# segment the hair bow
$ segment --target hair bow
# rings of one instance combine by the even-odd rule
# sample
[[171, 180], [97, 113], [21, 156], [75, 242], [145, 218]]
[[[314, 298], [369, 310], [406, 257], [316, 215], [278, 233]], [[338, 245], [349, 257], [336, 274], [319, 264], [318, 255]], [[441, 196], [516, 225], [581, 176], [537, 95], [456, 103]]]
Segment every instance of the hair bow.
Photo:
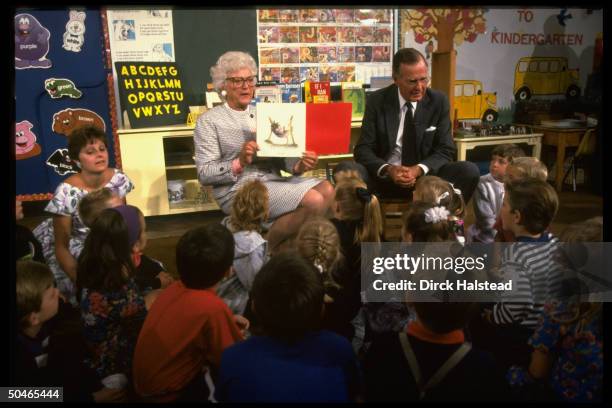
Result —
[[450, 213], [445, 207], [440, 206], [436, 207], [433, 207], [425, 211], [425, 222], [430, 223], [436, 223], [442, 221], [447, 220]]
[[462, 193], [460, 189], [454, 187], [453, 183], [448, 182], [450, 183], [449, 184], [453, 190], [455, 194], [461, 195]]
[[441, 201], [449, 196], [449, 195], [448, 191], [447, 191], [438, 196], [436, 200], [436, 204], [440, 204]]
[[356, 190], [357, 197], [363, 202], [366, 203], [370, 203], [370, 202], [372, 198], [372, 193], [366, 189], [361, 187], [357, 187]]
[[314, 262], [314, 267], [318, 270], [320, 274], [323, 274], [324, 270], [322, 265], [317, 262]]

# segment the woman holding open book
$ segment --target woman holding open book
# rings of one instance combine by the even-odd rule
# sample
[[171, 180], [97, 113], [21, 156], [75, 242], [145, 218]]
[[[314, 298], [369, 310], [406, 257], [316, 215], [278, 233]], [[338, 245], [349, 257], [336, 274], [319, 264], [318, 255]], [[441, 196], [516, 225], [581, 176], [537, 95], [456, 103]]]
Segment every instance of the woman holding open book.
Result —
[[[272, 252], [282, 243], [296, 234], [300, 226], [310, 214], [324, 214], [331, 204], [334, 189], [329, 182], [313, 178], [299, 177], [302, 173], [315, 168], [318, 158], [316, 152], [306, 151], [300, 159], [292, 158], [257, 158], [256, 125], [255, 109], [250, 104], [253, 99], [258, 70], [255, 61], [248, 53], [232, 51], [223, 54], [210, 70], [215, 89], [219, 92], [225, 103], [214, 108], [199, 117], [194, 131], [195, 158], [199, 180], [202, 185], [212, 185], [214, 197], [223, 211], [229, 214], [235, 193], [243, 184], [253, 179], [260, 179], [268, 190], [270, 202], [269, 229], [267, 238]], [[293, 173], [293, 177], [281, 177], [281, 170]]]

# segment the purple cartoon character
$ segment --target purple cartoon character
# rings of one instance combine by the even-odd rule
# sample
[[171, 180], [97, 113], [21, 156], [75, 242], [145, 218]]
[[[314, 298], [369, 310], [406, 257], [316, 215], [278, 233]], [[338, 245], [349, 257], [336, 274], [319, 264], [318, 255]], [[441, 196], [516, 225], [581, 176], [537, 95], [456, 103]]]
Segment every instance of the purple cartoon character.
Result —
[[15, 69], [40, 68], [51, 68], [52, 62], [46, 56], [49, 50], [49, 42], [50, 34], [49, 30], [42, 26], [35, 17], [29, 14], [17, 14], [14, 19], [15, 25]]

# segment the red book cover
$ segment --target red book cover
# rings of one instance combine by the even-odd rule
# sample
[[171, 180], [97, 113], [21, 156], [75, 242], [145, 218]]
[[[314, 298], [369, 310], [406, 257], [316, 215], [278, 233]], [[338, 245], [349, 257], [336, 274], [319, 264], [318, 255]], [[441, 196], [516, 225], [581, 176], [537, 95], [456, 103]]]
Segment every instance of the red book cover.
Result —
[[351, 103], [330, 103], [326, 104], [306, 104], [306, 150], [310, 151], [314, 151], [319, 155], [342, 154], [350, 153], [349, 149], [351, 126], [352, 107]]

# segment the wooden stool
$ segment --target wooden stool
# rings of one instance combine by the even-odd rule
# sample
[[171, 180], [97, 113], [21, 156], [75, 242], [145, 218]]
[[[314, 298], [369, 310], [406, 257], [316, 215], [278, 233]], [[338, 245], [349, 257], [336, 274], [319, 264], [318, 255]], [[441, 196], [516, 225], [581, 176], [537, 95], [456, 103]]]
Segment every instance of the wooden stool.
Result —
[[394, 199], [387, 198], [383, 199], [380, 199], [381, 213], [384, 225], [384, 239], [387, 241], [399, 241], [401, 238], [401, 229], [402, 227], [401, 222], [402, 214], [408, 209], [409, 201], [406, 199]]

